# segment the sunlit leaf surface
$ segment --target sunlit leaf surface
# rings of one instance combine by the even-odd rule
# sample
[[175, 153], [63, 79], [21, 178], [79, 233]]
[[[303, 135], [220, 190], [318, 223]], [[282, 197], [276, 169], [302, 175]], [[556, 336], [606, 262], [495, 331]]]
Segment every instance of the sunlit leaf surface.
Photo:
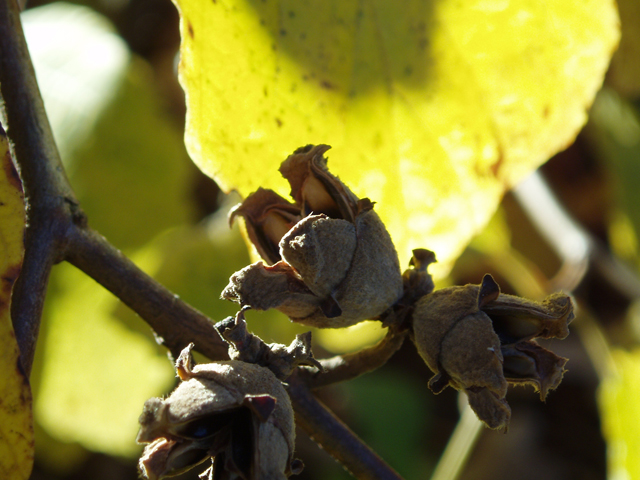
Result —
[[[170, 361], [145, 336], [119, 321], [117, 313], [120, 306], [118, 299], [83, 273], [67, 264], [57, 267], [55, 284], [62, 293], [48, 298], [47, 332], [43, 340], [44, 358], [39, 389], [35, 404], [35, 412], [40, 423], [52, 436], [63, 442], [77, 442], [90, 450], [120, 456], [136, 456], [142, 448], [135, 443], [141, 406], [149, 397], [161, 395], [171, 388], [174, 374]], [[147, 269], [154, 263], [153, 259], [142, 259], [142, 267]]]
[[0, 293], [0, 478], [23, 480], [28, 479], [32, 470], [34, 450], [32, 415], [31, 407], [32, 399], [29, 382], [19, 364], [19, 351], [10, 314], [10, 304], [13, 285], [21, 269], [24, 253], [23, 239], [25, 224], [25, 207], [21, 184], [10, 157], [7, 139], [3, 130], [0, 128], [0, 275], [1, 281]]
[[176, 0], [182, 16], [181, 80], [187, 94], [186, 146], [195, 162], [226, 189], [238, 189], [243, 196], [263, 185], [286, 195], [289, 188], [276, 172], [280, 162], [297, 147], [310, 143], [328, 143], [334, 147], [329, 153], [329, 165], [358, 195], [370, 197], [389, 228], [405, 265], [412, 248], [427, 247], [435, 251], [441, 263], [452, 261], [492, 215], [504, 190], [572, 141], [582, 124], [618, 40], [618, 22], [613, 0], [558, 2], [463, 0], [391, 2], [387, 1], [215, 0]]
[[640, 396], [640, 349], [637, 348], [631, 352], [616, 350], [612, 352], [616, 373], [602, 383], [599, 396], [604, 434], [608, 445], [608, 462], [609, 478], [616, 479], [640, 479], [640, 404], [638, 400]]

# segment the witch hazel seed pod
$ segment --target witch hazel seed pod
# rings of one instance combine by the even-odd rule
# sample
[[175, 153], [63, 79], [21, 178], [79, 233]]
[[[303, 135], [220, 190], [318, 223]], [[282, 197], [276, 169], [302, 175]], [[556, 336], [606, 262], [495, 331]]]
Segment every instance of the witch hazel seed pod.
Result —
[[573, 318], [573, 306], [569, 296], [559, 293], [551, 295], [541, 302], [535, 302], [511, 295], [502, 294], [497, 284], [490, 275], [485, 275], [481, 285], [470, 285], [445, 288], [424, 296], [416, 302], [412, 318], [412, 337], [419, 353], [434, 374], [428, 385], [435, 394], [449, 386], [467, 393], [471, 407], [485, 424], [492, 429], [506, 429], [510, 420], [511, 410], [505, 399], [508, 383], [533, 385], [544, 401], [549, 391], [560, 385], [567, 360], [536, 344], [535, 338], [564, 338], [569, 334], [568, 325]]
[[268, 368], [236, 360], [192, 366], [191, 344], [181, 354], [175, 367], [182, 383], [165, 399], [153, 398], [146, 402], [139, 422], [141, 426], [137, 441], [146, 445], [139, 462], [140, 472], [145, 479], [156, 480], [180, 474], [212, 458], [213, 463], [206, 476], [214, 480], [229, 479], [256, 480], [282, 480], [302, 469], [301, 461], [293, 459], [295, 432], [293, 412], [289, 398], [282, 384]]
[[222, 297], [259, 310], [276, 308], [298, 323], [318, 327], [346, 327], [378, 316], [400, 299], [403, 293], [403, 279], [400, 271], [398, 257], [388, 232], [368, 199], [359, 199], [337, 178], [328, 171], [326, 158], [322, 155], [331, 147], [326, 145], [307, 146], [297, 150], [282, 163], [280, 171], [289, 182], [294, 203], [290, 203], [271, 190], [259, 189], [233, 210], [230, 218], [243, 217], [248, 236], [266, 263], [257, 262], [235, 273], [222, 293]]

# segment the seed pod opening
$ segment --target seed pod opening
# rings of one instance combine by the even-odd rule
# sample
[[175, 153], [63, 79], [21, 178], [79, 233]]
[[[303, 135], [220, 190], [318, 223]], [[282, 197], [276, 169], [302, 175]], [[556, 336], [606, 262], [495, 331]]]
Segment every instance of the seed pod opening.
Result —
[[481, 285], [470, 285], [445, 288], [424, 296], [416, 304], [412, 319], [413, 340], [420, 354], [434, 374], [428, 385], [437, 394], [449, 385], [468, 394], [470, 405], [485, 424], [494, 429], [507, 428], [511, 412], [505, 399], [508, 383], [532, 385], [540, 394], [541, 400], [561, 383], [566, 359], [558, 356], [534, 342], [535, 338], [564, 338], [569, 334], [568, 325], [574, 317], [571, 299], [566, 295], [558, 293], [551, 295], [541, 302], [535, 302], [511, 295], [502, 294], [497, 284], [490, 275], [485, 275]]
[[147, 444], [139, 463], [141, 474], [149, 480], [154, 480], [177, 475], [209, 459], [214, 461], [210, 477], [216, 480], [235, 478], [244, 480], [273, 479], [284, 479], [297, 470], [298, 463], [293, 460], [295, 429], [292, 408], [287, 394], [279, 380], [266, 368], [239, 361], [218, 362], [191, 367], [190, 346], [181, 354], [177, 364], [178, 375], [183, 380], [167, 399], [153, 398], [147, 401], [139, 420], [141, 427], [136, 441]]
[[258, 262], [235, 273], [222, 293], [222, 297], [261, 310], [276, 308], [298, 323], [318, 327], [346, 327], [367, 319], [375, 318], [395, 303], [403, 295], [403, 281], [396, 252], [386, 228], [374, 210], [372, 202], [367, 199], [359, 199], [337, 178], [328, 171], [326, 158], [322, 155], [330, 148], [326, 145], [309, 145], [296, 151], [282, 163], [280, 170], [291, 186], [291, 195], [296, 203], [290, 203], [270, 190], [259, 189], [233, 210], [230, 218], [243, 217], [249, 238], [266, 263]]

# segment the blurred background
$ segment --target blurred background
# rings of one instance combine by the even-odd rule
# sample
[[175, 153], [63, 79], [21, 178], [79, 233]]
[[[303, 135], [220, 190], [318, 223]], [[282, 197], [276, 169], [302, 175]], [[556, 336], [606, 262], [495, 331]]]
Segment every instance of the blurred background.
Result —
[[[624, 34], [587, 125], [572, 146], [549, 161], [537, 174], [507, 196], [487, 229], [471, 243], [450, 274], [436, 286], [476, 283], [489, 271], [504, 291], [537, 299], [558, 288], [574, 293], [579, 308], [569, 339], [551, 343], [553, 351], [570, 359], [563, 384], [542, 404], [531, 388], [512, 388], [507, 397], [513, 412], [508, 435], [459, 424], [462, 402], [451, 388], [435, 397], [426, 386], [431, 374], [408, 341], [386, 366], [372, 374], [322, 390], [318, 396], [407, 480], [429, 478], [446, 449], [464, 479], [640, 479], [640, 250], [640, 3], [636, 0], [618, 0]], [[67, 172], [91, 225], [159, 281], [216, 321], [236, 312], [236, 305], [218, 299], [231, 274], [250, 262], [238, 228], [228, 229], [227, 210], [240, 199], [223, 193], [191, 163], [182, 143], [185, 103], [176, 73], [179, 44], [178, 13], [170, 0], [91, 0], [74, 4], [36, 0], [27, 3], [22, 20], [42, 93]], [[103, 288], [68, 264], [54, 268], [32, 378], [36, 427], [36, 459], [33, 480], [137, 479], [136, 462], [142, 448], [135, 444], [138, 416], [146, 399], [168, 393], [176, 383], [172, 365], [145, 323]], [[383, 332], [367, 323], [352, 333], [314, 331], [314, 353], [319, 357], [355, 350], [376, 341]], [[299, 479], [350, 479], [336, 462], [299, 431], [297, 454], [307, 465]], [[272, 312], [248, 312], [250, 328], [268, 342], [287, 343], [305, 329]], [[474, 442], [449, 442], [453, 432]], [[441, 465], [437, 479], [454, 477]], [[179, 478], [197, 478], [198, 470]]]

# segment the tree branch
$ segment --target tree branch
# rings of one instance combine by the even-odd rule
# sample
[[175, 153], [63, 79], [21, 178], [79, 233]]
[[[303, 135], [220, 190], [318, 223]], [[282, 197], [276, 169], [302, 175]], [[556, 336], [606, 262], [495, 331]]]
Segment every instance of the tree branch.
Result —
[[23, 367], [28, 376], [31, 369], [39, 329], [41, 314], [51, 266], [59, 259], [59, 255], [64, 246], [65, 229], [72, 223], [72, 219], [82, 217], [74, 214], [72, 206], [78, 205], [64, 172], [40, 94], [20, 21], [20, 8], [15, 0], [5, 0], [0, 3], [0, 89], [3, 101], [3, 119], [6, 124], [14, 158], [17, 163], [24, 189], [27, 208], [27, 228], [25, 234], [25, 257], [20, 276], [15, 284], [12, 296], [12, 316]]
[[99, 234], [89, 228], [75, 228], [69, 238], [66, 260], [84, 272], [114, 294], [149, 324], [161, 341], [177, 359], [182, 349], [193, 341], [198, 351], [213, 360], [228, 359], [228, 345], [224, 343], [214, 328], [214, 323], [206, 316], [183, 301], [144, 272]]
[[594, 268], [612, 288], [630, 301], [634, 301], [640, 298], [640, 281], [636, 273], [616, 258], [602, 243], [575, 221], [558, 200], [541, 173], [537, 170], [519, 184], [513, 191], [514, 196], [530, 220], [556, 253], [563, 263], [560, 271], [553, 280], [554, 288], [570, 291], [576, 290], [590, 268]]
[[289, 385], [288, 390], [296, 415], [296, 422], [302, 428], [324, 449], [339, 462], [356, 478], [360, 480], [402, 480], [401, 476], [387, 464], [325, 406], [311, 393], [306, 385], [295, 374], [288, 379]]
[[[184, 302], [146, 274], [96, 232], [86, 228], [76, 228], [69, 237], [67, 260], [100, 283], [140, 315], [162, 339], [162, 343], [170, 349], [176, 359], [182, 347], [193, 341], [198, 351], [213, 360], [227, 358], [227, 346], [215, 331], [211, 320]], [[364, 355], [353, 354], [348, 356], [345, 362], [340, 362], [337, 357], [331, 361], [337, 366], [327, 383], [320, 378], [301, 380], [296, 372], [289, 379], [289, 393], [296, 415], [296, 421], [329, 453], [341, 463], [357, 478], [367, 480], [397, 480], [402, 478], [312, 395], [305, 382], [309, 381], [318, 386], [353, 377], [382, 365], [402, 344], [407, 333], [395, 334], [390, 333], [379, 344], [364, 351]], [[372, 365], [368, 367], [366, 361], [371, 361]]]
[[400, 332], [393, 328], [389, 328], [386, 336], [375, 345], [351, 354], [340, 355], [326, 359], [319, 360], [326, 371], [322, 373], [314, 369], [300, 369], [298, 376], [308, 387], [314, 389], [340, 382], [353, 379], [363, 374], [368, 373], [382, 366], [399, 350], [408, 334], [408, 330]]

